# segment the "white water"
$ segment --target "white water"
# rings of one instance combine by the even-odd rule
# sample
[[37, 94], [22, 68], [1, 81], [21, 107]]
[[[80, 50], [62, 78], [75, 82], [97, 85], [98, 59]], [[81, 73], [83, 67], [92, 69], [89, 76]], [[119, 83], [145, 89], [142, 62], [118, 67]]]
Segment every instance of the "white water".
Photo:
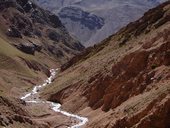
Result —
[[47, 80], [46, 79], [42, 85], [39, 85], [35, 86], [31, 92], [20, 98], [23, 100], [28, 103], [39, 103], [48, 104], [50, 105], [52, 110], [56, 112], [62, 113], [64, 115], [68, 117], [72, 117], [78, 119], [79, 121], [79, 123], [73, 126], [67, 128], [79, 128], [84, 125], [88, 122], [88, 118], [79, 116], [77, 115], [72, 114], [68, 112], [64, 111], [60, 109], [61, 105], [62, 104], [46, 101], [44, 101], [38, 98], [38, 93], [40, 89], [51, 84], [54, 79], [56, 75], [56, 71], [57, 73], [58, 69], [52, 69], [50, 70], [51, 74], [50, 76]]

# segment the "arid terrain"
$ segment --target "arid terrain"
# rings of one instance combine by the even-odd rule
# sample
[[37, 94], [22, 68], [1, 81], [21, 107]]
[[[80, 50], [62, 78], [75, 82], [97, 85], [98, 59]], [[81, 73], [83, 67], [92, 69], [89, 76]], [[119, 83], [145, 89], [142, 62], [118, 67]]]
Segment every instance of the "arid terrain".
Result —
[[121, 29], [119, 32], [103, 41], [99, 45], [89, 48], [84, 52], [78, 56], [75, 57], [70, 61], [62, 66], [61, 71], [54, 83], [41, 94], [41, 95], [49, 100], [61, 103], [63, 108], [68, 111], [81, 114], [88, 117], [89, 121], [86, 127], [91, 128], [123, 128], [127, 127], [142, 128], [170, 128], [170, 66], [170, 11], [170, 2], [167, 2], [151, 10], [138, 20]]
[[[113, 35], [104, 40], [100, 43], [91, 47], [85, 48], [77, 40], [72, 38], [60, 21], [58, 17], [49, 12], [42, 9], [33, 3], [27, 0], [26, 1], [18, 0], [14, 1], [0, 0], [0, 15], [1, 19], [0, 26], [0, 128], [79, 128], [170, 128], [170, 1], [164, 3], [148, 11], [139, 20], [130, 23]], [[84, 126], [73, 127], [81, 122], [80, 118], [87, 119]], [[50, 105], [56, 103], [61, 104], [61, 108], [57, 108], [54, 112], [54, 106]], [[50, 69], [57, 69], [61, 69], [53, 75]], [[30, 94], [30, 103], [24, 97]], [[76, 118], [70, 117], [68, 113], [72, 113]], [[36, 103], [40, 100], [40, 103]]]
[[[30, 104], [20, 99], [25, 93], [30, 91], [34, 86], [38, 84], [42, 84], [46, 78], [50, 76], [50, 69], [59, 67], [63, 63], [73, 56], [77, 54], [85, 48], [77, 41], [70, 36], [65, 28], [61, 23], [57, 16], [51, 13], [40, 8], [36, 5], [26, 0], [25, 1], [21, 0], [14, 1], [10, 0], [0, 0], [0, 20], [1, 18], [0, 27], [0, 127], [2, 126], [12, 128], [33, 128], [38, 127], [43, 128], [54, 127], [58, 125], [65, 126], [71, 124], [71, 120], [76, 121], [75, 119], [69, 118], [53, 111], [51, 109], [49, 105], [39, 104]], [[56, 123], [55, 120], [59, 120]]]

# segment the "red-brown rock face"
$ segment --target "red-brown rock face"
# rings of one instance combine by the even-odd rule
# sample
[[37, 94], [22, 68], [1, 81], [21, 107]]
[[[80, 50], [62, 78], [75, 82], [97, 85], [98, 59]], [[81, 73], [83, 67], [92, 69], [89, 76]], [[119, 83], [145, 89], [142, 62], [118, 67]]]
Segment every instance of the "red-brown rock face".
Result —
[[[48, 90], [44, 93], [49, 97], [50, 100], [57, 101], [63, 103], [63, 107], [67, 110], [83, 114], [89, 117], [89, 122], [87, 126], [89, 128], [131, 128], [129, 127], [138, 128], [169, 128], [170, 126], [170, 75], [170, 21], [169, 17], [170, 15], [170, 2], [168, 2], [146, 13], [144, 17], [122, 29], [115, 35], [111, 37], [103, 43], [98, 46], [99, 51], [95, 52], [95, 48], [88, 53], [84, 53], [83, 59], [77, 60], [78, 57], [70, 61], [70, 68], [67, 63], [66, 67], [56, 80], [56, 83]], [[53, 94], [49, 96], [49, 92]], [[58, 88], [62, 87], [62, 89]]]

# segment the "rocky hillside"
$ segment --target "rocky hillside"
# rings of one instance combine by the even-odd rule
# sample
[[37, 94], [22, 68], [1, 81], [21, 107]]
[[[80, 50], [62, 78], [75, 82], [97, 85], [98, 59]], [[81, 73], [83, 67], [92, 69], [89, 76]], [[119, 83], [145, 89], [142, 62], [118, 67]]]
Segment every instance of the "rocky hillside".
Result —
[[20, 100], [16, 99], [12, 99], [8, 97], [4, 97], [0, 96], [0, 111], [1, 109], [0, 116], [0, 126], [5, 127], [7, 127], [5, 126], [16, 128], [21, 127], [26, 128], [26, 127], [30, 128], [39, 127], [43, 128], [47, 128], [47, 126], [43, 124], [39, 124], [29, 118], [31, 117], [28, 111], [25, 110], [26, 103]]
[[79, 42], [75, 40], [70, 36], [65, 28], [60, 21], [58, 17], [51, 13], [40, 8], [33, 3], [27, 0], [23, 2], [22, 0], [18, 0], [15, 2], [11, 0], [6, 1], [2, 0], [0, 6], [1, 14], [0, 12], [1, 20], [1, 31], [2, 31], [7, 34], [6, 35], [12, 39], [11, 44], [25, 53], [34, 55], [36, 51], [37, 52], [49, 55], [54, 57], [59, 60], [57, 61], [63, 62], [79, 52], [84, 48]]
[[[71, 37], [65, 28], [60, 21], [58, 17], [48, 11], [42, 9], [33, 3], [27, 0], [0, 0], [0, 20], [1, 18], [0, 27], [0, 126], [6, 127], [19, 128], [17, 127], [26, 128], [40, 128], [47, 128], [51, 126], [51, 123], [44, 123], [46, 119], [40, 119], [39, 115], [40, 116], [44, 115], [44, 111], [41, 112], [37, 110], [37, 106], [29, 108], [27, 104], [19, 99], [25, 92], [30, 90], [34, 85], [42, 83], [45, 78], [50, 75], [49, 69], [56, 68], [69, 59], [83, 50], [84, 48], [80, 43]], [[52, 117], [59, 119], [60, 117], [54, 116]], [[38, 116], [40, 120], [37, 120]], [[49, 111], [45, 113], [49, 113]]]
[[[12, 84], [18, 86], [25, 84], [20, 81], [27, 81], [31, 85], [36, 82], [31, 82], [30, 78], [35, 78], [39, 75], [35, 73], [42, 73], [49, 77], [49, 69], [52, 68], [57, 67], [68, 60], [74, 55], [77, 54], [85, 48], [79, 43], [79, 42], [75, 40], [70, 36], [65, 28], [60, 21], [58, 17], [51, 13], [40, 8], [33, 3], [27, 0], [28, 1], [16, 0], [18, 1], [8, 0], [0, 0], [0, 16], [1, 20], [0, 25], [0, 43], [1, 41], [0, 50], [0, 72], [1, 76], [0, 79], [1, 89], [11, 91], [7, 89], [10, 88]], [[9, 76], [5, 75], [9, 72]]]
[[[66, 27], [70, 33], [78, 39], [86, 46], [91, 46], [101, 41], [107, 37], [111, 35], [117, 31], [122, 27], [135, 20], [142, 16], [144, 12], [145, 12], [149, 9], [154, 7], [167, 0], [125, 0], [127, 1], [119, 0], [33, 0], [35, 1], [40, 5], [46, 9], [51, 11], [58, 15], [62, 22]], [[90, 27], [86, 24], [92, 24], [93, 26], [94, 27]]]
[[45, 98], [54, 101], [62, 103], [62, 107], [66, 110], [81, 114], [88, 117], [89, 121], [86, 127], [91, 128], [131, 128], [129, 127], [138, 128], [170, 128], [170, 58], [170, 1], [169, 1], [155, 8], [148, 11], [143, 17], [136, 21], [129, 24], [113, 35], [99, 44], [86, 50], [85, 52], [80, 55], [73, 58], [73, 59], [63, 66], [62, 71], [56, 79], [54, 83], [41, 94]]
[[[23, 85], [22, 80], [26, 80], [29, 84], [33, 84], [30, 79], [39, 76], [35, 73], [42, 73], [49, 77], [49, 69], [52, 68], [57, 67], [68, 60], [74, 55], [77, 54], [85, 48], [79, 43], [79, 42], [75, 40], [70, 36], [65, 28], [60, 21], [58, 17], [51, 13], [40, 8], [33, 3], [27, 0], [28, 1], [16, 0], [18, 1], [8, 0], [0, 0], [0, 16], [1, 20], [0, 25], [0, 43], [1, 41], [0, 50], [0, 72], [1, 76], [0, 79], [1, 89], [11, 91], [7, 89], [10, 88], [12, 84], [15, 85]], [[9, 76], [5, 75], [9, 72]]]

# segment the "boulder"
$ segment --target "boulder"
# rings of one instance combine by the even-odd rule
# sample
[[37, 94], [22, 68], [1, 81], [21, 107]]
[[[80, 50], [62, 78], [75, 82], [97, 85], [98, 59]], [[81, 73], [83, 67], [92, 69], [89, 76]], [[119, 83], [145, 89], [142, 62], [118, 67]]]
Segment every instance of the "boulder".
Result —
[[34, 55], [36, 50], [36, 48], [34, 44], [30, 43], [21, 43], [15, 47], [19, 48], [18, 49], [28, 54], [30, 54]]
[[35, 39], [28, 40], [30, 43], [34, 45], [36, 51], [40, 52], [42, 50], [42, 46], [41, 42]]
[[25, 53], [34, 55], [35, 53], [35, 51], [40, 52], [42, 50], [42, 46], [41, 42], [35, 39], [31, 38], [27, 40], [23, 40], [21, 43], [15, 44], [15, 48], [16, 47], [20, 50]]

